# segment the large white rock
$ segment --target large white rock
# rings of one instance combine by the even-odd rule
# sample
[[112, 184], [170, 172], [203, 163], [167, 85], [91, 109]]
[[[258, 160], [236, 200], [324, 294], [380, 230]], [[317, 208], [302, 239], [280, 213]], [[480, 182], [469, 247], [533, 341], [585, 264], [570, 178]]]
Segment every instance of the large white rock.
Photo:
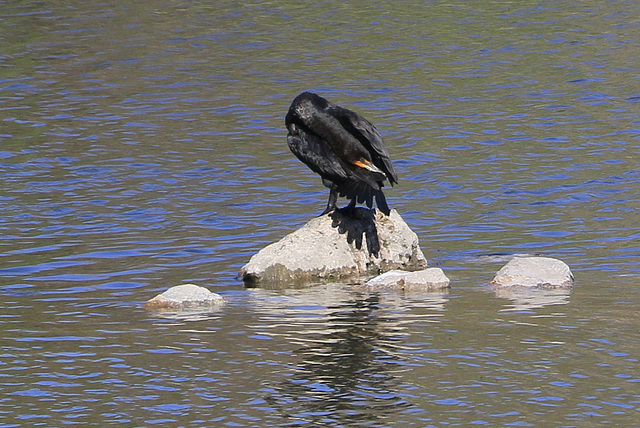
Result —
[[501, 269], [497, 273], [490, 283], [491, 286], [498, 287], [509, 287], [542, 288], [550, 289], [561, 288], [570, 288], [573, 286], [574, 278], [572, 273], [567, 265], [563, 262], [556, 259], [544, 257], [514, 257]]
[[240, 271], [240, 276], [248, 285], [269, 284], [273, 285], [311, 282], [321, 279], [353, 279], [394, 269], [417, 270], [426, 268], [427, 261], [419, 247], [418, 238], [394, 209], [388, 217], [377, 210], [357, 208], [353, 217], [346, 217], [338, 211], [315, 218], [299, 229], [259, 251]]
[[209, 309], [217, 307], [225, 303], [224, 298], [218, 294], [214, 293], [203, 287], [198, 286], [194, 284], [182, 284], [184, 285], [175, 286], [158, 295], [146, 302], [143, 306], [144, 309], [152, 311], [161, 310], [179, 310], [177, 311], [190, 310]]
[[391, 289], [403, 291], [430, 291], [441, 290], [445, 288], [449, 288], [449, 280], [440, 268], [430, 268], [412, 272], [393, 270], [382, 274], [366, 282], [365, 286], [371, 289]]

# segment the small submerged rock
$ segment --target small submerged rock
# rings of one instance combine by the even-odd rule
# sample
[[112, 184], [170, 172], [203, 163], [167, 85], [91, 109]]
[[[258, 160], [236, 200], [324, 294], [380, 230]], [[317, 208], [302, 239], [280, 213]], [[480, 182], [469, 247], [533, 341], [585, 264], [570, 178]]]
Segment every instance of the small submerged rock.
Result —
[[567, 265], [563, 262], [556, 259], [545, 257], [514, 257], [502, 268], [497, 273], [489, 285], [495, 287], [505, 287], [534, 288], [553, 289], [562, 288], [569, 289], [573, 286], [574, 278], [572, 273]]
[[192, 284], [182, 284], [184, 285], [175, 286], [156, 296], [145, 303], [142, 307], [147, 310], [153, 311], [168, 310], [186, 311], [193, 310], [212, 309], [222, 305], [226, 302], [223, 297], [216, 293], [214, 293], [203, 287]]
[[366, 282], [365, 286], [371, 289], [392, 289], [404, 291], [434, 291], [449, 288], [450, 281], [440, 268], [430, 268], [412, 272], [397, 270], [393, 270], [382, 274]]
[[247, 285], [270, 285], [283, 286], [332, 279], [355, 279], [361, 276], [397, 269], [413, 271], [426, 268], [428, 262], [420, 249], [417, 236], [394, 209], [388, 217], [377, 210], [357, 208], [352, 216], [346, 216], [338, 211], [312, 219], [307, 224], [276, 242], [267, 246], [254, 255], [246, 265], [242, 267], [239, 275]]

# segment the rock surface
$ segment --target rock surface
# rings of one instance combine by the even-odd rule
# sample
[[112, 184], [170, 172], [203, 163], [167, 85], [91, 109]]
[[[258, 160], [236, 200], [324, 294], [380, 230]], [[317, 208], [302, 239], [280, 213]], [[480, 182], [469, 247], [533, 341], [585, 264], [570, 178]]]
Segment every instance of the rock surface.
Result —
[[497, 273], [490, 283], [491, 286], [500, 287], [545, 288], [543, 289], [571, 288], [573, 285], [574, 277], [568, 266], [563, 262], [556, 259], [544, 257], [514, 257], [501, 269]]
[[180, 311], [187, 310], [192, 310], [211, 309], [219, 306], [225, 303], [223, 297], [204, 288], [193, 284], [182, 284], [184, 285], [175, 286], [147, 301], [143, 306], [144, 309], [152, 311], [167, 310], [176, 310]]
[[419, 247], [418, 238], [394, 209], [388, 217], [377, 210], [357, 208], [351, 216], [346, 216], [338, 211], [312, 219], [302, 227], [275, 243], [269, 245], [254, 255], [240, 271], [240, 276], [247, 285], [286, 284], [311, 282], [324, 279], [354, 279], [364, 275], [399, 269], [412, 271], [426, 268], [427, 261]]
[[449, 280], [440, 268], [429, 268], [419, 271], [409, 272], [397, 270], [393, 270], [382, 274], [366, 282], [365, 286], [371, 289], [391, 289], [405, 291], [430, 291], [441, 290], [449, 287]]

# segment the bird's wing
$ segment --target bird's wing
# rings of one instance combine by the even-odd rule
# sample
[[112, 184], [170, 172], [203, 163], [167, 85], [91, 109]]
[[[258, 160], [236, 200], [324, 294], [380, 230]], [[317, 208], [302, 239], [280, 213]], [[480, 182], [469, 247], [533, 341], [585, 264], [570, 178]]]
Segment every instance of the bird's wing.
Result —
[[362, 143], [372, 156], [373, 163], [385, 172], [391, 184], [398, 182], [397, 174], [392, 164], [388, 151], [385, 146], [382, 137], [376, 127], [365, 118], [354, 112], [336, 105], [332, 105], [328, 108], [330, 114], [338, 119], [342, 126]]
[[292, 153], [316, 173], [331, 181], [340, 181], [348, 179], [351, 175], [347, 170], [343, 164], [324, 142], [320, 138], [313, 134], [307, 132], [296, 126], [290, 128], [287, 138], [288, 145]]

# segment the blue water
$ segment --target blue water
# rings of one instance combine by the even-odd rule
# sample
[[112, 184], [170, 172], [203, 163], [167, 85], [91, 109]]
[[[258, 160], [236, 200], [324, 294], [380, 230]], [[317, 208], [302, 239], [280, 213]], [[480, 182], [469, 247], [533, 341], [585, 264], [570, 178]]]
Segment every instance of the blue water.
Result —
[[[639, 222], [640, 128], [638, 117], [638, 5], [624, 2], [545, 2], [537, 4], [400, 3], [236, 4], [123, 4], [117, 2], [73, 4], [9, 3], [0, 13], [0, 313], [0, 426], [125, 425], [226, 426], [536, 426], [635, 425], [640, 408], [637, 321], [640, 250]], [[440, 266], [452, 281], [448, 293], [399, 294], [356, 291], [346, 283], [299, 289], [245, 289], [235, 276], [252, 255], [322, 212], [328, 195], [318, 179], [287, 150], [283, 122], [289, 103], [301, 90], [312, 90], [369, 118], [382, 132], [400, 177], [399, 185], [386, 191], [387, 199], [417, 234], [431, 266]], [[572, 293], [503, 294], [486, 289], [486, 284], [514, 253], [539, 254], [565, 260], [577, 279]], [[224, 295], [228, 304], [212, 313], [162, 314], [144, 312], [140, 304], [169, 287], [191, 281]]]

